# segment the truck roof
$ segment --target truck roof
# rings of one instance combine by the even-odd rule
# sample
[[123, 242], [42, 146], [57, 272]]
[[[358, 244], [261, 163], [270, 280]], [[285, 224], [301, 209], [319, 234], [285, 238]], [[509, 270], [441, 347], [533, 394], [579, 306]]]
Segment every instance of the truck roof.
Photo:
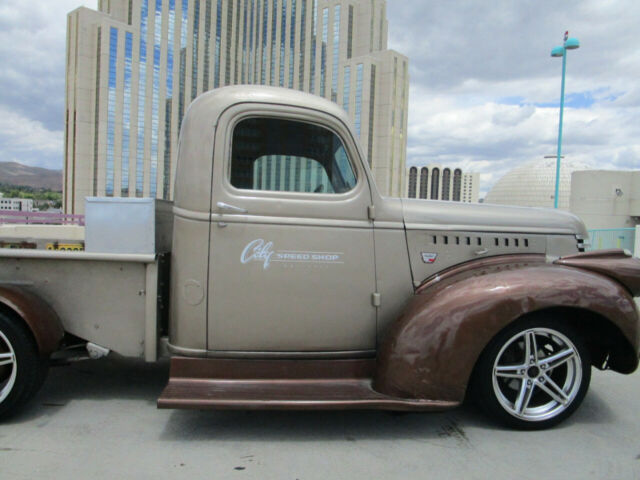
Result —
[[205, 114], [211, 120], [216, 119], [225, 110], [234, 104], [251, 102], [279, 104], [290, 106], [298, 106], [322, 111], [337, 117], [344, 121], [349, 122], [346, 112], [334, 102], [312, 94], [291, 89], [278, 87], [254, 85], [238, 85], [224, 87], [212, 90], [201, 95], [194, 100], [186, 111], [185, 121], [191, 116], [198, 116]]

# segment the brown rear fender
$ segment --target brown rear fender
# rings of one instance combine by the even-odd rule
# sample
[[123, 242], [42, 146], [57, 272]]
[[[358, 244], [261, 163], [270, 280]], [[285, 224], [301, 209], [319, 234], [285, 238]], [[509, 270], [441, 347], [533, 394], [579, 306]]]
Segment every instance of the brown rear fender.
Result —
[[620, 371], [634, 371], [638, 363], [638, 313], [636, 305], [628, 290], [616, 281], [596, 272], [546, 263], [542, 255], [523, 255], [497, 257], [472, 262], [452, 268], [429, 280], [418, 290], [401, 316], [390, 329], [380, 348], [374, 386], [377, 391], [392, 396], [453, 401], [462, 401], [473, 369], [484, 348], [501, 329], [526, 314], [548, 309], [577, 312], [571, 319], [585, 324], [594, 319], [600, 319], [618, 334], [614, 336], [621, 345], [615, 345], [617, 351], [624, 352], [626, 364]]
[[6, 285], [0, 285], [0, 308], [3, 312], [17, 316], [27, 325], [33, 335], [41, 355], [45, 358], [57, 349], [63, 337], [64, 332], [61, 321], [53, 309], [38, 296], [21, 287]]

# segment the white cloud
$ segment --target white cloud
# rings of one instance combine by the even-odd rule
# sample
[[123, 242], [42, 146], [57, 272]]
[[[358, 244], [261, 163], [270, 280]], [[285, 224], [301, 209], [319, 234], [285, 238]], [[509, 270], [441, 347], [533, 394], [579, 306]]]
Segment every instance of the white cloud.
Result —
[[63, 148], [63, 132], [59, 130], [52, 131], [48, 129], [40, 122], [27, 118], [16, 112], [7, 110], [6, 107], [0, 106], [0, 161], [13, 161], [28, 165], [56, 169], [62, 168], [61, 155]]
[[98, 1], [66, 0], [29, 0], [29, 1], [0, 2], [0, 93], [0, 161], [16, 161], [30, 165], [58, 169], [62, 168], [63, 158], [64, 97], [67, 13], [81, 6], [96, 7]]
[[558, 104], [560, 89], [561, 60], [549, 57], [551, 48], [560, 43], [566, 27], [581, 41], [581, 48], [570, 52], [567, 61], [566, 95], [577, 94], [585, 100], [583, 108], [565, 108], [563, 152], [566, 156], [601, 168], [622, 169], [640, 168], [640, 88], [637, 83], [640, 72], [640, 46], [636, 36], [636, 19], [640, 17], [640, 5], [629, 0], [603, 4], [596, 0], [581, 2], [514, 2], [507, 0], [484, 3], [464, 1], [405, 0], [401, 9], [388, 8], [391, 47], [409, 56], [411, 80], [409, 119], [408, 163], [431, 162], [445, 163], [481, 173], [481, 194], [485, 193], [508, 170], [526, 161], [556, 153], [559, 109], [535, 105]]

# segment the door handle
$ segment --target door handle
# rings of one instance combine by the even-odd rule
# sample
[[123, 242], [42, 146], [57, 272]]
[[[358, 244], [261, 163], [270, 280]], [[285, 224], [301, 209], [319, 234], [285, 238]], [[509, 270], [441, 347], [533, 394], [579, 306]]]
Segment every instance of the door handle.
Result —
[[217, 207], [221, 210], [236, 213], [248, 213], [247, 209], [246, 209], [232, 205], [222, 202], [217, 202]]

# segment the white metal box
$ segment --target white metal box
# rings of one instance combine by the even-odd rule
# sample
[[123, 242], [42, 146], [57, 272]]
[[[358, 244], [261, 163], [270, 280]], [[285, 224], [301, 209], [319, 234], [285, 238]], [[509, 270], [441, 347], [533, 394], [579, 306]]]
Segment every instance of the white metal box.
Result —
[[173, 219], [171, 202], [149, 198], [91, 197], [87, 197], [85, 203], [85, 251], [94, 253], [152, 254], [169, 252], [171, 248]]

